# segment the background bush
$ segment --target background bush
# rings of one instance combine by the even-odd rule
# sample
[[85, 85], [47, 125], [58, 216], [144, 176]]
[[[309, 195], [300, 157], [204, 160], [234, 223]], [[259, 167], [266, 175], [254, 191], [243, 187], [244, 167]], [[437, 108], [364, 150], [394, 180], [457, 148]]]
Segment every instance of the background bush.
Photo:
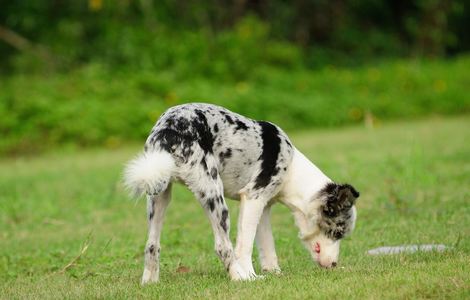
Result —
[[51, 77], [24, 75], [14, 75], [3, 82], [0, 97], [0, 131], [3, 137], [0, 141], [1, 153], [35, 152], [60, 144], [117, 146], [124, 142], [144, 139], [160, 114], [169, 106], [192, 101], [216, 103], [246, 115], [275, 122], [287, 129], [296, 129], [315, 126], [334, 126], [364, 122], [377, 124], [380, 120], [394, 118], [411, 118], [434, 114], [453, 114], [470, 112], [470, 101], [468, 95], [470, 57], [461, 57], [450, 61], [403, 61], [351, 69], [326, 68], [316, 72], [305, 70], [286, 71], [268, 67], [253, 68], [249, 81], [222, 82], [170, 71], [158, 73], [143, 70], [139, 72], [111, 72], [101, 65], [91, 64], [66, 74], [57, 74]]
[[86, 1], [38, 0], [34, 1], [10, 1], [1, 5], [0, 18], [0, 154], [33, 153], [62, 144], [83, 146], [98, 145], [116, 146], [124, 142], [143, 139], [156, 119], [167, 107], [184, 102], [199, 101], [216, 103], [252, 117], [274, 121], [288, 129], [316, 126], [332, 126], [364, 122], [370, 124], [388, 118], [410, 118], [434, 114], [469, 113], [469, 79], [470, 58], [465, 54], [470, 45], [468, 34], [470, 16], [467, 1], [430, 0], [396, 1], [357, 0], [261, 1], [210, 1], [92, 0]]
[[[46, 62], [66, 70], [87, 62], [99, 62], [113, 69], [128, 65], [138, 68], [150, 68], [156, 70], [189, 64], [197, 74], [238, 75], [246, 73], [246, 64], [262, 62], [290, 66], [299, 62], [299, 50], [303, 55], [303, 63], [309, 67], [321, 66], [333, 64], [353, 65], [381, 57], [401, 57], [421, 55], [436, 57], [452, 55], [469, 50], [470, 42], [467, 30], [470, 26], [469, 2], [465, 0], [414, 0], [410, 1], [376, 0], [296, 0], [292, 1], [270, 0], [259, 1], [235, 0], [220, 1], [134, 0], [90, 0], [86, 1], [44, 0], [29, 1], [6, 1], [0, 11], [0, 25], [24, 38], [34, 46], [42, 45], [47, 57]], [[0, 39], [8, 43], [0, 43], [1, 64], [4, 70], [30, 70], [31, 65], [22, 57], [18, 57], [15, 47], [27, 53], [28, 45], [10, 39], [3, 29], [0, 33]]]

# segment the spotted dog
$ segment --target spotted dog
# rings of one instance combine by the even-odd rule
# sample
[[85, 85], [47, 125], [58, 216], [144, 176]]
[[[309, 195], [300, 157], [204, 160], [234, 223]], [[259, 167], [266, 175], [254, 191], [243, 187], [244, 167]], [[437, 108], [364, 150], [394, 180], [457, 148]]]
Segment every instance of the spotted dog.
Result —
[[[146, 141], [143, 153], [127, 165], [125, 172], [125, 183], [136, 196], [147, 194], [148, 238], [145, 248], [145, 261], [142, 283], [156, 282], [159, 278], [160, 237], [165, 211], [170, 201], [172, 183], [176, 181], [184, 183], [193, 193], [204, 209], [211, 223], [215, 241], [215, 251], [233, 280], [250, 280], [257, 277], [252, 264], [252, 250], [255, 239], [258, 247], [262, 271], [280, 272], [270, 222], [270, 208], [274, 202], [284, 203], [292, 212], [300, 232], [299, 236], [315, 261], [322, 267], [329, 268], [337, 264], [341, 239], [353, 230], [356, 217], [355, 202], [359, 194], [351, 185], [334, 183], [300, 152], [294, 147], [286, 134], [277, 126], [269, 122], [252, 120], [221, 107], [209, 104], [193, 103], [176, 106], [169, 109], [160, 117]], [[230, 218], [225, 196], [241, 201], [236, 244], [234, 249], [229, 237]]]

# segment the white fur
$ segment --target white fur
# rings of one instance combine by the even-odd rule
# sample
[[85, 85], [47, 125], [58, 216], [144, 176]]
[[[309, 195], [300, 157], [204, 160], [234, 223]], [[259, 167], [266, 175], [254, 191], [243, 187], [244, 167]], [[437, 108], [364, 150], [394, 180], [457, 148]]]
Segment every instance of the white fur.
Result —
[[159, 280], [160, 240], [161, 232], [166, 208], [171, 200], [171, 186], [162, 193], [158, 195], [147, 195], [147, 207], [149, 212], [153, 209], [155, 216], [148, 222], [148, 239], [146, 249], [152, 245], [154, 246], [154, 255], [148, 252], [145, 252], [145, 265], [141, 283], [144, 284], [152, 282], [156, 282]]
[[[299, 236], [303, 241], [305, 246], [314, 260], [324, 267], [329, 267], [338, 260], [340, 242], [331, 240], [322, 234], [315, 220], [319, 218], [318, 213], [318, 209], [322, 202], [316, 197], [318, 193], [324, 186], [332, 181], [316, 166], [299, 151], [296, 148], [294, 156], [285, 181], [282, 188], [280, 198], [281, 202], [290, 208], [295, 218], [295, 222], [300, 231]], [[315, 243], [319, 243], [321, 250], [319, 254], [314, 251], [315, 247]]]
[[281, 191], [282, 197], [286, 199], [285, 204], [288, 206], [293, 205], [295, 206], [300, 205], [303, 209], [301, 210], [307, 210], [304, 206], [309, 204], [309, 200], [313, 200], [313, 196], [317, 193], [328, 183], [334, 182], [326, 176], [323, 172], [299, 151], [295, 149], [294, 155]]
[[269, 205], [264, 208], [261, 218], [258, 226], [256, 234], [256, 241], [258, 248], [259, 255], [261, 267], [262, 270], [267, 272], [280, 273], [281, 270], [278, 264], [278, 259], [275, 250], [275, 245], [270, 222], [270, 216], [271, 206]]
[[163, 191], [166, 187], [175, 169], [175, 163], [173, 158], [168, 152], [162, 151], [153, 151], [149, 152], [145, 152], [141, 154], [136, 158], [130, 161], [127, 165], [124, 172], [124, 181], [125, 185], [131, 192], [135, 196], [141, 196], [145, 193], [152, 193], [158, 190]]
[[250, 280], [258, 277], [255, 272], [253, 267], [252, 260], [253, 243], [257, 230], [258, 224], [268, 199], [256, 199], [256, 200], [247, 198], [243, 193], [240, 198], [240, 210], [238, 222], [237, 240], [235, 250], [235, 254], [243, 269], [248, 272]]

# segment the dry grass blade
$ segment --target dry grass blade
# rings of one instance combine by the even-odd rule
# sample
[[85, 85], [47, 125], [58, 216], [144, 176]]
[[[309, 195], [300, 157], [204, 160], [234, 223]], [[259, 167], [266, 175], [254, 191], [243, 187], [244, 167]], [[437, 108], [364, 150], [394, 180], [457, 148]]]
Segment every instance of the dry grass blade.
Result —
[[79, 254], [74, 258], [57, 273], [64, 274], [66, 271], [74, 266], [86, 252], [89, 247], [91, 243], [90, 239], [91, 235], [91, 233], [90, 233], [85, 241], [86, 242], [84, 242]]

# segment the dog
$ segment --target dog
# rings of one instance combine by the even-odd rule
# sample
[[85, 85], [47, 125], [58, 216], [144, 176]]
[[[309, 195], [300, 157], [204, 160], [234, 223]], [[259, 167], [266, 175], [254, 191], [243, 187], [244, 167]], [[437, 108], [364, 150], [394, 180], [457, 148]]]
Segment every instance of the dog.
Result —
[[[172, 107], [162, 114], [146, 140], [143, 153], [127, 164], [124, 174], [125, 184], [135, 196], [147, 195], [148, 237], [144, 253], [145, 258], [142, 284], [157, 282], [159, 278], [160, 238], [164, 215], [171, 198], [171, 187], [173, 182], [181, 182], [189, 188], [203, 207], [212, 227], [215, 241], [215, 250], [232, 280], [252, 280], [257, 278], [252, 262], [252, 252], [255, 239], [258, 247], [262, 271], [280, 273], [270, 222], [270, 206], [276, 202], [284, 203], [292, 212], [296, 224], [300, 231], [299, 236], [312, 257], [321, 267], [330, 268], [337, 266], [341, 239], [350, 233], [355, 226], [356, 214], [355, 202], [360, 193], [349, 184], [337, 184], [330, 179], [298, 150], [294, 146], [282, 129], [270, 122], [253, 120], [216, 105], [200, 103], [190, 103]], [[229, 237], [230, 219], [225, 196], [241, 201], [235, 249]]]

